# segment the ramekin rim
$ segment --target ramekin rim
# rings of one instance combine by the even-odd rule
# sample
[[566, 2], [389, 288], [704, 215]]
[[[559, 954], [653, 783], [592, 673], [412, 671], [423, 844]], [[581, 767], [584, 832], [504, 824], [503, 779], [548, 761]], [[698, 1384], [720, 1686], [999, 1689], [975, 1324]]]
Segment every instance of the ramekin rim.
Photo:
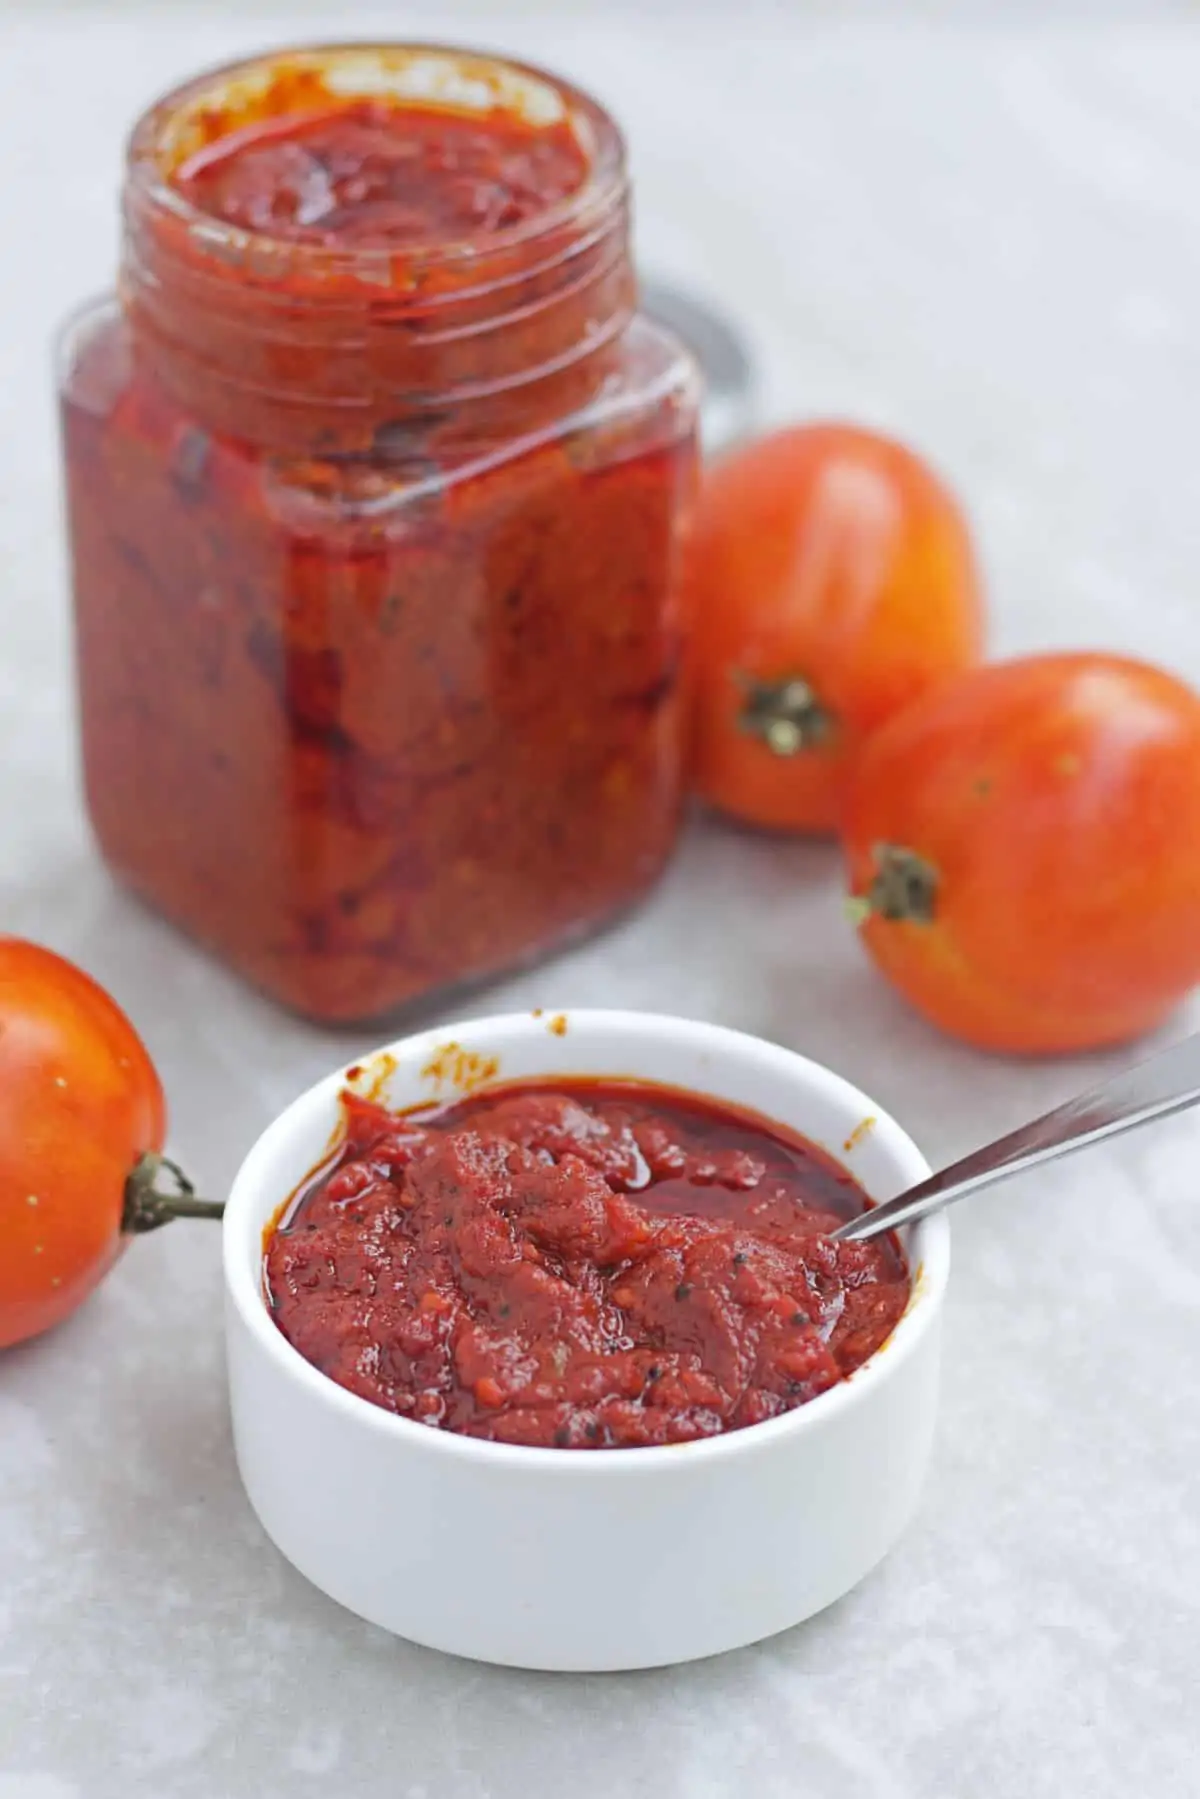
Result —
[[[620, 1451], [577, 1451], [501, 1443], [430, 1427], [396, 1415], [347, 1390], [308, 1362], [273, 1323], [260, 1287], [248, 1270], [245, 1242], [246, 1212], [255, 1206], [253, 1229], [262, 1231], [261, 1190], [255, 1172], [313, 1109], [327, 1105], [332, 1131], [348, 1068], [383, 1057], [407, 1061], [426, 1058], [448, 1042], [465, 1042], [484, 1031], [495, 1034], [544, 1028], [552, 1008], [483, 1015], [411, 1033], [344, 1062], [299, 1095], [264, 1129], [245, 1156], [231, 1186], [223, 1223], [223, 1275], [226, 1297], [261, 1349], [283, 1374], [320, 1405], [339, 1411], [363, 1429], [381, 1431], [409, 1453], [456, 1456], [478, 1464], [482, 1478], [506, 1465], [528, 1474], [539, 1468], [550, 1478], [641, 1478], [670, 1469], [680, 1472], [726, 1456], [768, 1453], [772, 1444], [801, 1432], [818, 1430], [867, 1398], [913, 1352], [937, 1316], [949, 1275], [949, 1226], [944, 1214], [935, 1214], [915, 1227], [909, 1248], [914, 1284], [908, 1308], [884, 1343], [844, 1381], [778, 1417], [734, 1431], [678, 1444], [643, 1446]], [[901, 1175], [914, 1183], [930, 1172], [928, 1163], [901, 1124], [853, 1083], [805, 1055], [752, 1033], [673, 1014], [609, 1008], [560, 1008], [572, 1031], [591, 1026], [624, 1032], [634, 1041], [681, 1030], [720, 1053], [765, 1058], [786, 1065], [810, 1087], [826, 1087], [862, 1118], [872, 1117], [873, 1136], [895, 1155]], [[640, 1078], [635, 1070], [614, 1069], [610, 1078]]]

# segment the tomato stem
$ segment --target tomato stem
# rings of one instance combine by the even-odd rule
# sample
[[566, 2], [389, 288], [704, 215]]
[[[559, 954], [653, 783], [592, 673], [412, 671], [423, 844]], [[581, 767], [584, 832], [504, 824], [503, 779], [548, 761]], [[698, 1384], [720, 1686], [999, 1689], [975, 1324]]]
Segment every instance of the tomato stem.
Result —
[[[166, 1157], [148, 1152], [140, 1158], [126, 1182], [122, 1227], [123, 1233], [138, 1234], [155, 1229], [179, 1217], [218, 1219], [224, 1214], [224, 1203], [197, 1198], [193, 1184], [178, 1165]], [[157, 1183], [164, 1170], [174, 1185], [163, 1191]]]
[[801, 676], [789, 675], [770, 682], [739, 672], [734, 676], [744, 696], [738, 719], [739, 728], [745, 733], [760, 738], [772, 753], [781, 758], [790, 758], [820, 743], [830, 735], [833, 727], [832, 717], [821, 705], [811, 685]]
[[908, 848], [880, 843], [874, 849], [875, 873], [867, 893], [854, 896], [849, 903], [854, 923], [863, 923], [868, 916], [877, 916], [893, 922], [905, 921], [929, 924], [935, 918], [938, 875], [933, 865]]

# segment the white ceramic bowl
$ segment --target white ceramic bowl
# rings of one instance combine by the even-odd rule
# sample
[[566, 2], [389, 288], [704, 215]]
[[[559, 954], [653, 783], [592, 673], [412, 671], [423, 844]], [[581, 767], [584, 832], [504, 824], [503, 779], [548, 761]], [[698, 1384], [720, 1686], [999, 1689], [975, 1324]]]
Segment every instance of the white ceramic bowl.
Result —
[[[263, 1231], [281, 1202], [325, 1153], [337, 1121], [343, 1068], [299, 1098], [259, 1139], [237, 1175], [224, 1220], [228, 1361], [236, 1452], [246, 1491], [265, 1529], [286, 1557], [318, 1587], [363, 1617], [422, 1645], [492, 1662], [550, 1670], [617, 1670], [673, 1663], [728, 1650], [790, 1627], [838, 1599], [881, 1559], [909, 1521], [923, 1483], [935, 1421], [940, 1316], [949, 1260], [948, 1226], [940, 1216], [914, 1229], [907, 1246], [915, 1277], [911, 1303], [888, 1342], [848, 1380], [781, 1418], [716, 1438], [667, 1447], [587, 1451], [527, 1448], [474, 1440], [398, 1418], [343, 1389], [302, 1359], [269, 1318], [262, 1289]], [[451, 1098], [484, 1075], [505, 1081], [564, 1075], [643, 1078], [753, 1109], [823, 1145], [879, 1200], [929, 1173], [906, 1133], [861, 1093], [828, 1070], [770, 1043], [708, 1024], [622, 1011], [490, 1017], [402, 1040], [370, 1060], [384, 1100], [395, 1107]]]

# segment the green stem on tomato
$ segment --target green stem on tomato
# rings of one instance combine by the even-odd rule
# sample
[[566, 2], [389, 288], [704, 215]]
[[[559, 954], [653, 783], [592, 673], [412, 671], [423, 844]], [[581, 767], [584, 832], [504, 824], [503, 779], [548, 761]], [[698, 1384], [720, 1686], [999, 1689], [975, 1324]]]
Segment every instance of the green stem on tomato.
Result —
[[866, 893], [852, 896], [846, 904], [852, 921], [860, 925], [871, 915], [895, 922], [931, 923], [935, 917], [939, 876], [934, 866], [911, 850], [900, 846], [880, 844], [874, 848], [875, 873]]
[[735, 679], [744, 696], [738, 719], [739, 728], [746, 734], [758, 737], [773, 754], [781, 758], [790, 758], [827, 739], [833, 730], [833, 717], [824, 709], [811, 685], [802, 676], [790, 675], [774, 680], [765, 680], [738, 672]]
[[[179, 1217], [221, 1219], [225, 1204], [196, 1197], [193, 1183], [174, 1162], [156, 1153], [147, 1153], [140, 1158], [127, 1180], [121, 1226], [123, 1233], [140, 1234], [157, 1228]], [[174, 1185], [165, 1191], [157, 1183], [164, 1170]]]

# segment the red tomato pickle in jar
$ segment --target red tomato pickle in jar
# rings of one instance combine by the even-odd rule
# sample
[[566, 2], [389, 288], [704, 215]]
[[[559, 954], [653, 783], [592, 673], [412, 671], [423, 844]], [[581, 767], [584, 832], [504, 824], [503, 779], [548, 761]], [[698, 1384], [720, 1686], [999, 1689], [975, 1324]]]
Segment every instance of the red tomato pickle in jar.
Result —
[[636, 311], [623, 143], [611, 119], [585, 95], [537, 71], [449, 50], [362, 47], [286, 53], [210, 74], [169, 96], [136, 126], [128, 150], [120, 295], [80, 315], [66, 334], [61, 377], [86, 792], [94, 830], [110, 867], [144, 899], [285, 1005], [324, 1022], [366, 1020], [429, 993], [531, 960], [619, 912], [653, 883], [672, 849], [681, 804], [681, 622], [677, 574], [693, 479], [698, 376], [685, 350]]

